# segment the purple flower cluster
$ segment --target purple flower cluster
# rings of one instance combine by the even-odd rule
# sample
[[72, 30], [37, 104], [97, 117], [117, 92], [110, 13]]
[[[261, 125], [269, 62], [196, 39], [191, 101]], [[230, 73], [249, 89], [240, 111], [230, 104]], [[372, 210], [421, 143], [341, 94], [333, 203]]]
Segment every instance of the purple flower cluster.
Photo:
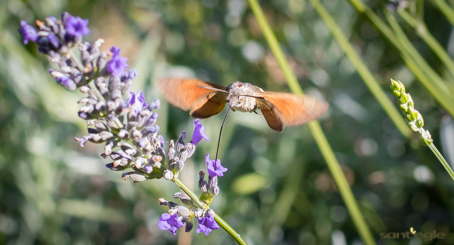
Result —
[[197, 233], [201, 233], [202, 232], [207, 236], [214, 230], [219, 229], [219, 227], [215, 220], [214, 221], [214, 216], [210, 215], [205, 216], [207, 217], [203, 217], [198, 219], [199, 225], [197, 229]]
[[214, 214], [213, 210], [209, 209], [205, 211], [199, 208], [195, 208], [195, 206], [191, 199], [186, 194], [177, 192], [173, 197], [178, 198], [182, 201], [183, 205], [179, 205], [173, 202], [167, 201], [161, 197], [159, 200], [161, 205], [165, 205], [169, 207], [169, 212], [162, 214], [158, 225], [161, 230], [169, 230], [175, 236], [177, 230], [185, 225], [185, 231], [188, 232], [192, 230], [193, 226], [193, 219], [196, 218], [199, 224], [197, 229], [197, 233], [203, 232], [207, 236], [214, 230], [219, 229], [218, 225], [214, 219]]
[[[207, 237], [213, 230], [220, 229], [214, 218], [214, 212], [209, 209], [205, 211], [199, 208], [194, 209], [195, 206], [189, 196], [183, 193], [177, 193], [173, 196], [180, 199], [183, 205], [179, 205], [175, 203], [166, 201], [165, 199], [160, 199], [161, 205], [165, 205], [169, 206], [169, 213], [173, 215], [177, 213], [180, 221], [186, 224], [186, 231], [191, 230], [192, 228], [192, 221], [193, 217], [198, 218], [198, 224], [197, 233], [203, 232]], [[209, 205], [214, 197], [219, 194], [218, 177], [222, 177], [227, 170], [227, 168], [223, 167], [219, 159], [211, 160], [208, 153], [206, 156], [207, 171], [209, 174], [208, 183], [205, 179], [205, 172], [200, 171], [199, 176], [199, 188], [202, 193], [200, 200]], [[197, 118], [194, 122], [195, 128], [191, 142], [198, 142], [203, 138], [209, 140], [207, 136], [204, 133], [204, 129]], [[163, 225], [159, 226], [161, 230], [169, 230], [175, 235], [178, 228], [183, 227], [178, 225], [172, 225], [167, 222], [168, 214], [163, 215], [159, 223]], [[174, 219], [177, 219], [176, 215]]]
[[[36, 43], [40, 52], [49, 56], [51, 62], [58, 64], [60, 70], [49, 70], [50, 74], [55, 78], [57, 82], [69, 90], [74, 90], [86, 85], [91, 81], [103, 76], [107, 80], [111, 80], [115, 79], [120, 81], [109, 81], [109, 83], [118, 83], [122, 88], [122, 92], [129, 90], [133, 78], [130, 73], [125, 72], [126, 64], [127, 59], [120, 56], [120, 49], [115, 47], [111, 47], [110, 52], [101, 52], [100, 48], [104, 41], [100, 38], [92, 44], [85, 42], [81, 42], [83, 36], [91, 33], [88, 27], [88, 20], [73, 16], [65, 12], [59, 20], [52, 16], [46, 18], [45, 22], [36, 21], [37, 30], [25, 21], [21, 21], [21, 27], [18, 32], [22, 35], [24, 44], [26, 44], [31, 41]], [[77, 45], [80, 52], [80, 62], [71, 54], [70, 50]], [[108, 75], [113, 75], [113, 78], [107, 79]], [[111, 54], [112, 58], [108, 59]]]
[[[167, 151], [164, 150], [164, 137], [158, 135], [159, 127], [156, 123], [159, 114], [153, 111], [160, 107], [160, 100], [155, 100], [148, 104], [142, 91], [135, 93], [129, 91], [137, 74], [134, 69], [127, 71], [127, 59], [120, 56], [120, 49], [112, 46], [109, 51], [101, 52], [100, 48], [104, 41], [99, 39], [93, 43], [82, 42], [83, 36], [91, 33], [88, 27], [88, 20], [73, 16], [67, 13], [63, 13], [60, 21], [53, 16], [46, 18], [46, 22], [36, 21], [37, 30], [26, 22], [22, 20], [19, 32], [23, 38], [24, 45], [30, 42], [36, 43], [40, 52], [49, 56], [50, 61], [58, 64], [58, 69], [49, 71], [59, 84], [69, 90], [79, 89], [86, 96], [77, 102], [82, 105], [78, 113], [79, 117], [87, 122], [88, 134], [75, 139], [82, 147], [88, 142], [104, 144], [104, 152], [101, 156], [113, 160], [105, 166], [114, 171], [120, 171], [129, 170], [121, 175], [123, 179], [131, 178], [134, 183], [152, 179], [163, 178], [169, 180], [175, 180], [184, 167], [185, 161], [193, 155], [197, 145], [202, 139], [209, 140], [199, 119], [194, 120], [194, 131], [190, 143], [184, 143], [187, 133], [183, 131], [177, 140], [170, 140]], [[173, 197], [181, 200], [183, 206], [160, 198], [160, 203], [169, 207], [169, 213], [163, 213], [157, 226], [162, 230], [168, 230], [175, 235], [178, 229], [184, 226], [187, 233], [193, 229], [193, 219], [197, 218], [199, 222], [197, 233], [203, 232], [207, 237], [211, 231], [219, 228], [214, 218], [214, 212], [210, 209], [203, 210], [196, 207], [189, 195], [177, 192]], [[222, 166], [220, 160], [212, 161], [207, 154], [206, 160], [209, 177], [208, 184], [204, 179], [205, 173], [201, 171], [199, 185], [202, 192], [201, 200], [209, 205], [213, 197], [219, 194], [218, 177], [228, 170]], [[70, 52], [76, 45], [80, 52], [80, 56], [76, 57]]]
[[177, 229], [183, 227], [184, 225], [184, 223], [182, 221], [182, 217], [178, 217], [178, 215], [177, 214], [171, 215], [167, 213], [163, 213], [161, 216], [160, 220], [158, 223], [158, 227], [162, 230], [167, 230], [173, 233], [173, 235], [176, 235]]

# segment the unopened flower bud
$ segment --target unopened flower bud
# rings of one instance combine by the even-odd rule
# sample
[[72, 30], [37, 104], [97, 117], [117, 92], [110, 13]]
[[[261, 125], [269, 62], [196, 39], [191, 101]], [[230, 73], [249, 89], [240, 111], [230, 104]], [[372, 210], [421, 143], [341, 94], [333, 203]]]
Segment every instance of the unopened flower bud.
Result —
[[200, 218], [203, 217], [204, 211], [202, 209], [198, 208], [197, 207], [194, 211], [193, 209], [193, 213], [196, 218]]
[[146, 159], [145, 159], [141, 157], [137, 157], [135, 161], [135, 167], [139, 169], [143, 169], [142, 168], [146, 162]]
[[135, 181], [133, 182], [135, 183], [145, 181], [147, 179], [146, 176], [138, 172], [134, 171], [132, 172], [127, 172], [122, 174], [122, 177], [125, 181], [128, 177], [130, 178]]
[[173, 172], [169, 170], [164, 170], [163, 175], [164, 179], [168, 180], [172, 180], [174, 176]]
[[177, 205], [177, 212], [180, 216], [185, 217], [189, 217], [191, 214], [191, 212], [187, 207], [179, 205], [178, 207]]

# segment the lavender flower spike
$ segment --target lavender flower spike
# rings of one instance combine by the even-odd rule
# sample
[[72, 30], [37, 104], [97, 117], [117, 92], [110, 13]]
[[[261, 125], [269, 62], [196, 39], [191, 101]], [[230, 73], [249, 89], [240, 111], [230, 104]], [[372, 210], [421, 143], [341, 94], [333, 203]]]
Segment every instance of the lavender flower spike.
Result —
[[34, 42], [37, 40], [38, 36], [38, 34], [36, 30], [24, 20], [21, 20], [21, 28], [18, 30], [20, 34], [23, 38], [23, 42], [24, 44], [28, 44], [29, 41], [33, 41]]
[[125, 68], [129, 66], [126, 64], [127, 58], [121, 57], [120, 54], [120, 48], [115, 48], [117, 47], [112, 46], [110, 50], [111, 54], [112, 52], [112, 57], [110, 61], [108, 62], [107, 67], [107, 71], [113, 75], [114, 76], [118, 77], [125, 73]]
[[218, 159], [215, 160], [217, 161], [211, 160], [210, 161], [209, 154], [207, 154], [206, 157], [207, 168], [209, 176], [212, 178], [216, 176], [222, 177], [224, 172], [227, 172], [225, 171], [229, 170], [221, 165], [221, 161]]
[[162, 230], [168, 230], [174, 235], [176, 235], [177, 229], [182, 227], [185, 224], [179, 219], [177, 214], [171, 215], [167, 213], [163, 213], [158, 223], [158, 227]]
[[210, 140], [206, 134], [204, 132], [204, 127], [200, 122], [199, 124], [200, 119], [195, 119], [194, 122], [195, 129], [194, 130], [191, 142], [192, 144], [196, 145], [203, 139], [207, 140], [205, 141], [210, 141]]
[[214, 218], [212, 215], [207, 215], [206, 217], [198, 219], [199, 223], [199, 225], [197, 229], [197, 233], [204, 232], [204, 233], [207, 237], [212, 231], [213, 230], [219, 229], [219, 227]]
[[91, 33], [88, 27], [88, 19], [83, 19], [79, 17], [72, 16], [70, 15], [67, 19], [65, 25], [66, 30], [69, 35], [76, 37], [76, 39], [81, 39], [83, 35], [87, 35]]

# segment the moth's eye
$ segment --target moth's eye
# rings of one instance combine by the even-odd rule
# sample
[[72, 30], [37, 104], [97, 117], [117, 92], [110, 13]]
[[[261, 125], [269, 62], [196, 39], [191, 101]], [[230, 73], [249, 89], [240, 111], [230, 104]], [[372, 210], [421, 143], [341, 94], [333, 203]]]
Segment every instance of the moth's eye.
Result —
[[242, 103], [244, 102], [244, 98], [242, 97], [238, 100]]

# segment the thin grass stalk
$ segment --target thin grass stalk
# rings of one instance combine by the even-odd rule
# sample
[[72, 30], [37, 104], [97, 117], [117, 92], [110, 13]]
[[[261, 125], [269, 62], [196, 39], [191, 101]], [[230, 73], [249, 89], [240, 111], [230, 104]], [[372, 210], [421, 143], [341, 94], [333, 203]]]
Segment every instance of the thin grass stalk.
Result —
[[[386, 24], [369, 8], [365, 5], [359, 0], [349, 0], [352, 5], [356, 8], [358, 12], [365, 15], [369, 20], [388, 40], [392, 44], [396, 47], [399, 52], [401, 52], [402, 57], [409, 68], [422, 84], [447, 111], [454, 117], [454, 104], [452, 100], [446, 93], [446, 92], [440, 89], [431, 82], [430, 78], [423, 73], [421, 69], [409, 55], [405, 55], [405, 48], [403, 48], [401, 43], [387, 24]], [[423, 59], [422, 62], [426, 62]]]
[[399, 111], [395, 108], [390, 100], [384, 92], [377, 81], [373, 75], [362, 61], [360, 57], [356, 53], [351, 45], [331, 16], [326, 10], [321, 3], [317, 0], [310, 0], [310, 1], [331, 31], [331, 32], [343, 50], [354, 66], [366, 85], [384, 110], [393, 122], [399, 131], [407, 138], [411, 136], [411, 132], [408, 128], [405, 122], [400, 115]]
[[426, 73], [430, 80], [437, 86], [438, 86], [441, 91], [445, 92], [447, 96], [449, 96], [447, 92], [447, 86], [443, 80], [430, 66], [419, 53], [409, 40], [404, 32], [398, 23], [394, 15], [387, 10], [385, 10], [384, 13], [399, 42], [402, 44], [403, 51], [410, 55], [418, 65], [422, 71]]
[[452, 25], [454, 26], [454, 10], [443, 0], [432, 0], [431, 2], [435, 5], [451, 24]]
[[401, 10], [398, 12], [401, 17], [407, 24], [415, 29], [417, 34], [431, 49], [439, 58], [443, 63], [446, 67], [452, 76], [454, 77], [454, 63], [452, 59], [451, 59], [449, 55], [439, 42], [432, 36], [424, 22], [417, 19], [412, 16], [407, 11]]
[[[376, 244], [369, 229], [360, 211], [352, 192], [339, 164], [318, 122], [314, 121], [308, 124], [312, 134], [320, 150], [337, 185], [340, 193], [345, 203], [355, 225], [359, 233], [365, 244]], [[265, 16], [257, 0], [248, 0], [252, 10], [267, 41], [274, 55], [286, 78], [288, 84], [292, 92], [299, 95], [303, 95], [303, 92], [297, 81], [296, 77], [291, 70], [289, 65]]]

